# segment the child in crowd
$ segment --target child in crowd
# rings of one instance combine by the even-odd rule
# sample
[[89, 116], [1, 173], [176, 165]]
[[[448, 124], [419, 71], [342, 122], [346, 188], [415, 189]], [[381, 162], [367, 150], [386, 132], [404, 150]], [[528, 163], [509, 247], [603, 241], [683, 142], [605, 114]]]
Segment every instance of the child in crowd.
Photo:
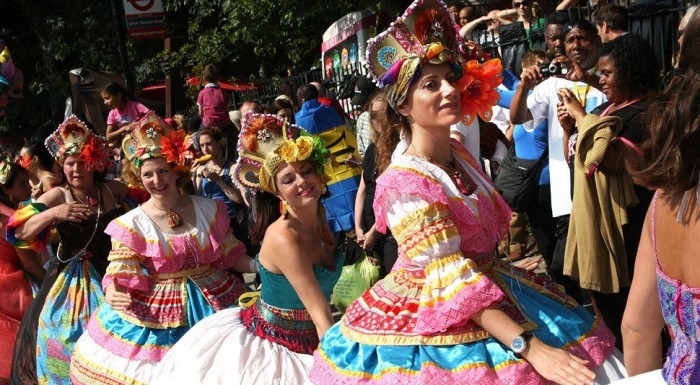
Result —
[[129, 100], [128, 92], [120, 83], [112, 82], [100, 91], [105, 105], [111, 109], [108, 115], [107, 120], [106, 137], [111, 144], [118, 146], [126, 133], [128, 124], [140, 119], [150, 111], [146, 106], [137, 102]]
[[204, 68], [203, 77], [206, 83], [203, 89], [199, 92], [197, 100], [199, 115], [202, 119], [202, 127], [216, 126], [225, 130], [234, 124], [229, 117], [229, 97], [226, 92], [222, 90], [217, 82], [219, 75], [217, 68], [213, 64], [209, 64]]

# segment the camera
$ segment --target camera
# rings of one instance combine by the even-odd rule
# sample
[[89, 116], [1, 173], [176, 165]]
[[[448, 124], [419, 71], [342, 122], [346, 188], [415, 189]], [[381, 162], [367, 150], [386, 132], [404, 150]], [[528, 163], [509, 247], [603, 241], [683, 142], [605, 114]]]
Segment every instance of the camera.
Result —
[[543, 77], [548, 77], [556, 75], [565, 75], [568, 71], [567, 67], [561, 63], [544, 63], [540, 65], [541, 73]]

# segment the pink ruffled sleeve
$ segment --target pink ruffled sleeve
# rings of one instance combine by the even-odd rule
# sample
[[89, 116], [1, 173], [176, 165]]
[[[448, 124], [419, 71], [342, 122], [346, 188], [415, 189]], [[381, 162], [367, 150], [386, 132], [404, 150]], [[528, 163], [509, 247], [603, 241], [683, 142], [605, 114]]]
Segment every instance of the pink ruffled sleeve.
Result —
[[244, 244], [234, 237], [230, 228], [230, 221], [225, 204], [217, 200], [217, 210], [211, 230], [210, 238], [213, 248], [221, 257], [212, 262], [213, 266], [218, 268], [225, 269], [232, 267], [241, 257], [246, 251]]
[[102, 281], [103, 291], [114, 281], [127, 288], [128, 291], [147, 291], [149, 288], [149, 281], [144, 272], [142, 264], [143, 257], [120, 242], [112, 241], [112, 248], [108, 257], [109, 263], [105, 276]]
[[471, 259], [465, 257], [460, 246], [462, 242], [460, 231], [453, 208], [454, 197], [449, 199], [441, 185], [434, 178], [408, 170], [390, 169], [378, 180], [374, 203], [378, 230], [389, 228], [399, 244], [399, 252], [405, 260], [407, 270], [422, 269], [425, 275], [425, 281], [421, 293], [415, 331], [422, 334], [432, 334], [467, 323], [475, 313], [502, 299], [505, 295], [498, 286], [479, 270], [478, 265]]

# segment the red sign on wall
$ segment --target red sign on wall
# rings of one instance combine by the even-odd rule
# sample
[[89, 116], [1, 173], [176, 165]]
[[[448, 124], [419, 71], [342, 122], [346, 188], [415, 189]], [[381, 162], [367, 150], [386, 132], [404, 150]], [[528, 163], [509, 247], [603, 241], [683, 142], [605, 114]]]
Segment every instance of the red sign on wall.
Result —
[[165, 15], [161, 0], [123, 0], [128, 36], [129, 40], [135, 40], [157, 38], [162, 38], [166, 37], [165, 22]]

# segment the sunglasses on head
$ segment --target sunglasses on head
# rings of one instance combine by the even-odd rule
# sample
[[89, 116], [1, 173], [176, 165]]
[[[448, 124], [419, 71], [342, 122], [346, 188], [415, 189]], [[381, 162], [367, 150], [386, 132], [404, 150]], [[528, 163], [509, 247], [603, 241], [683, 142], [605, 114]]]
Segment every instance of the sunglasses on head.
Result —
[[514, 8], [518, 8], [528, 6], [529, 4], [529, 2], [527, 1], [522, 1], [520, 2], [514, 2], [512, 3]]

